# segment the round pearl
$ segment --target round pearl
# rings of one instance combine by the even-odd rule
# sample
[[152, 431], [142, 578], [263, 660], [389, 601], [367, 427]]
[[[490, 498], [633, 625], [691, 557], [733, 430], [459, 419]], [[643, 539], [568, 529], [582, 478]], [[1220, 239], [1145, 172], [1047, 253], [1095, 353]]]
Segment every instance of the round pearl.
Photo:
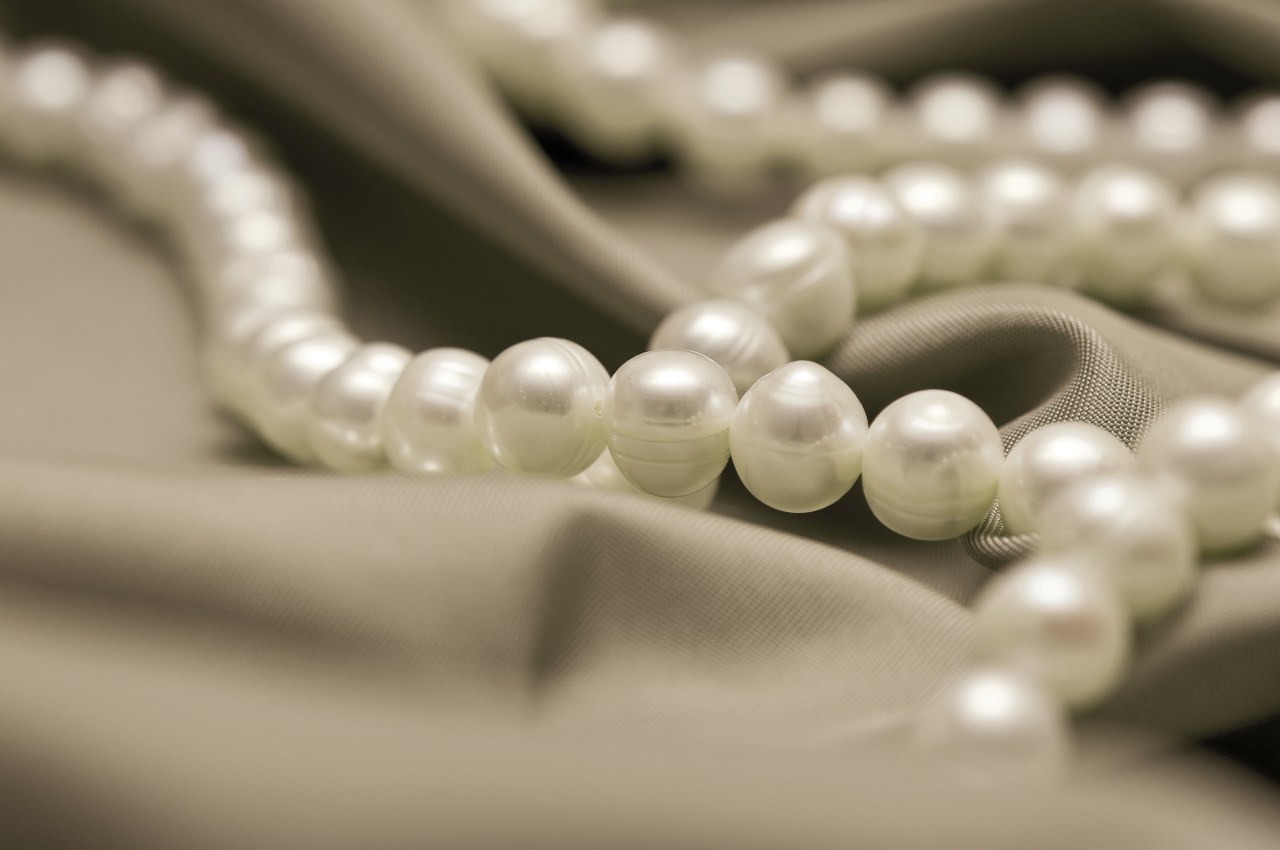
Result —
[[916, 728], [915, 741], [937, 766], [972, 784], [985, 785], [1051, 781], [1065, 772], [1070, 750], [1068, 720], [1060, 704], [1032, 679], [1015, 671], [989, 667], [969, 672], [961, 677], [921, 714]]
[[1181, 400], [1170, 408], [1146, 433], [1137, 454], [1142, 467], [1157, 476], [1163, 486], [1183, 499], [1203, 551], [1214, 553], [1238, 550], [1257, 541], [1275, 508], [1280, 487], [1280, 456], [1261, 428], [1237, 406], [1220, 399], [1203, 397]]
[[815, 357], [827, 351], [848, 329], [856, 310], [855, 291], [845, 247], [839, 236], [824, 227], [797, 219], [780, 219], [752, 231], [727, 252], [712, 277], [711, 288], [717, 294], [743, 302], [764, 317], [777, 330], [793, 358]]
[[807, 121], [801, 153], [805, 164], [811, 172], [822, 175], [865, 172], [880, 164], [886, 154], [883, 139], [893, 105], [893, 93], [884, 81], [868, 75], [844, 72], [826, 75], [814, 81], [807, 93], [806, 106], [803, 113]]
[[738, 399], [731, 378], [718, 364], [699, 353], [678, 350], [645, 352], [624, 363], [609, 383], [602, 407], [610, 453], [622, 473], [634, 486], [654, 495], [670, 497], [687, 496], [707, 486], [721, 474], [729, 458], [729, 428]]
[[1125, 671], [1130, 651], [1130, 631], [1123, 603], [1109, 585], [1081, 563], [1068, 557], [1043, 555], [1024, 562], [992, 579], [975, 602], [976, 647], [981, 659], [1022, 670], [1044, 684], [1069, 705], [1080, 708], [1096, 703], [1114, 688]]
[[1072, 219], [1075, 227], [1082, 288], [1105, 301], [1126, 305], [1143, 300], [1172, 258], [1177, 202], [1167, 182], [1146, 171], [1126, 165], [1105, 165], [1090, 173], [1079, 184], [1072, 202]]
[[995, 233], [985, 216], [975, 191], [969, 180], [957, 171], [945, 165], [929, 163], [916, 163], [895, 168], [886, 175], [886, 180], [902, 208], [923, 228], [925, 245], [918, 286], [924, 289], [944, 288], [973, 282], [985, 274], [995, 245]]
[[650, 350], [678, 349], [694, 351], [712, 359], [728, 373], [739, 394], [745, 393], [759, 378], [788, 362], [787, 348], [772, 325], [745, 305], [735, 301], [713, 300], [694, 303], [668, 314], [654, 331], [649, 346]]
[[382, 412], [396, 382], [412, 357], [411, 352], [399, 346], [386, 343], [370, 343], [360, 347], [344, 362], [321, 379], [311, 394], [306, 429], [308, 443], [319, 460], [331, 469], [352, 474], [379, 469], [386, 463], [380, 424]]
[[1130, 450], [1112, 434], [1092, 424], [1081, 422], [1059, 422], [1043, 426], [1025, 435], [1010, 452], [1002, 467], [998, 492], [1002, 516], [1007, 530], [1013, 534], [1028, 534], [1038, 530], [1037, 519], [1044, 506], [1054, 494], [1070, 483], [1103, 473], [1128, 471], [1136, 467], [1136, 460]]
[[656, 496], [638, 488], [628, 480], [618, 467], [610, 451], [606, 449], [589, 468], [571, 479], [573, 483], [599, 490], [628, 493], [642, 496], [646, 498], [697, 510], [704, 510], [710, 507], [719, 488], [719, 477], [700, 490], [686, 496], [672, 498]]
[[998, 233], [991, 275], [1004, 280], [1048, 283], [1052, 281], [1054, 274], [1073, 246], [1067, 187], [1054, 171], [1033, 162], [1020, 160], [1000, 163], [985, 169], [977, 180], [978, 192], [985, 215]]
[[885, 408], [870, 426], [863, 448], [863, 487], [869, 506], [882, 523], [899, 534], [919, 540], [939, 540], [955, 537], [975, 527], [987, 514], [995, 498], [1004, 453], [998, 430], [983, 410], [963, 396], [945, 390], [925, 390], [906, 395]]
[[998, 89], [987, 80], [969, 74], [947, 73], [927, 79], [914, 88], [910, 96], [921, 153], [926, 156], [937, 156], [953, 162], [973, 163], [990, 155], [998, 144], [1003, 126], [1003, 107]]
[[609, 373], [589, 351], [570, 341], [553, 338], [540, 338], [518, 343], [499, 354], [486, 371], [477, 394], [475, 417], [483, 445], [499, 464], [512, 471], [569, 478], [587, 468], [604, 448], [604, 429], [597, 410], [609, 383]]
[[1245, 162], [1253, 165], [1273, 167], [1280, 159], [1280, 93], [1267, 93], [1248, 98], [1240, 105], [1238, 122], [1240, 151]]
[[1082, 78], [1063, 76], [1040, 78], [1026, 86], [1019, 94], [1022, 131], [1032, 152], [1060, 166], [1077, 169], [1098, 158], [1108, 144], [1107, 98], [1105, 93]]
[[79, 116], [88, 97], [92, 81], [92, 72], [86, 59], [77, 49], [57, 43], [48, 43], [30, 47], [14, 57], [11, 66], [11, 100], [7, 107], [5, 135], [20, 156], [38, 164], [71, 157], [76, 150], [76, 129]]
[[1186, 233], [1193, 279], [1205, 297], [1216, 302], [1245, 307], [1266, 305], [1280, 295], [1280, 186], [1276, 181], [1261, 174], [1234, 174], [1214, 177], [1198, 185], [1192, 195]]
[[200, 281], [207, 310], [214, 322], [221, 322], [223, 316], [270, 307], [294, 309], [298, 311], [335, 312], [340, 300], [328, 268], [312, 253], [293, 250], [285, 250], [277, 252], [243, 255], [231, 258], [218, 269], [205, 269]]
[[1145, 623], [1163, 616], [1184, 599], [1192, 587], [1199, 566], [1195, 534], [1177, 501], [1150, 481], [1131, 475], [1102, 475], [1077, 481], [1063, 488], [1045, 503], [1037, 517], [1042, 549], [1046, 554], [1074, 554], [1107, 578], [1120, 595], [1134, 618]]
[[404, 368], [383, 408], [381, 426], [383, 445], [393, 468], [402, 473], [427, 474], [477, 472], [492, 468], [493, 461], [480, 440], [475, 424], [475, 400], [489, 360], [469, 351], [453, 348], [437, 348], [419, 354]]
[[331, 314], [313, 310], [253, 306], [224, 315], [219, 326], [213, 329], [206, 350], [205, 367], [215, 401], [230, 410], [245, 412], [244, 386], [249, 374], [258, 362], [285, 345], [315, 335], [344, 333], [341, 325]]
[[1280, 452], [1280, 373], [1274, 373], [1259, 382], [1246, 394], [1241, 403], [1242, 409], [1264, 433], [1278, 452]]
[[1140, 161], [1148, 163], [1181, 181], [1190, 179], [1211, 165], [1215, 151], [1218, 104], [1206, 91], [1190, 84], [1178, 82], [1160, 82], [1140, 88], [1126, 99], [1128, 126], [1133, 156]]
[[165, 85], [158, 73], [147, 64], [134, 61], [117, 62], [100, 72], [89, 93], [79, 120], [78, 128], [86, 166], [94, 176], [117, 192], [128, 179], [122, 172], [123, 152], [131, 136], [143, 122], [154, 117], [166, 104]]
[[813, 186], [798, 199], [792, 209], [792, 215], [830, 229], [843, 240], [857, 294], [858, 308], [868, 310], [883, 308], [902, 299], [913, 284], [921, 266], [924, 250], [924, 233], [919, 223], [902, 208], [887, 187], [878, 180], [860, 176], [829, 178]]
[[814, 511], [828, 506], [847, 493], [861, 472], [863, 443], [868, 429], [868, 420], [860, 401], [845, 382], [815, 362], [793, 361], [759, 380], [741, 399], [730, 425], [730, 447], [735, 467], [745, 487], [763, 503], [778, 510], [795, 513]]
[[217, 123], [217, 114], [208, 102], [198, 97], [182, 96], [169, 101], [153, 116], [142, 121], [128, 138], [118, 164], [121, 182], [120, 187], [124, 203], [138, 215], [155, 220], [162, 220], [176, 213], [181, 184], [181, 167], [202, 135]]
[[310, 396], [321, 379], [340, 366], [358, 347], [358, 342], [346, 332], [329, 330], [282, 345], [255, 362], [248, 372], [243, 391], [245, 415], [265, 441], [277, 451], [296, 463], [311, 463], [317, 459], [307, 438]]

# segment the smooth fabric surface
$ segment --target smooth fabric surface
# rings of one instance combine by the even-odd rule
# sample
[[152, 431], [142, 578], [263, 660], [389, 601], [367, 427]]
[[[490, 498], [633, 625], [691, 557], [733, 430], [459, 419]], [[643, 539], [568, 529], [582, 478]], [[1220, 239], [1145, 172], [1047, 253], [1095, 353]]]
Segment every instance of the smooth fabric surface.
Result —
[[[909, 757], [909, 720], [964, 666], [972, 622], [966, 606], [986, 579], [1033, 544], [1005, 534], [997, 511], [965, 540], [929, 545], [896, 538], [873, 521], [859, 490], [814, 516], [784, 516], [757, 505], [729, 473], [712, 514], [497, 473], [461, 478], [344, 477], [286, 466], [211, 408], [199, 378], [199, 323], [165, 254], [76, 188], [8, 170], [0, 180], [0, 825], [20, 846], [129, 847], [683, 846], [1274, 847], [1280, 840], [1280, 796], [1236, 769], [1190, 754], [1195, 739], [1257, 725], [1280, 714], [1280, 542], [1207, 567], [1191, 604], [1141, 637], [1134, 669], [1117, 695], [1079, 724], [1082, 756], [1070, 787], [1045, 797], [1020, 788], [974, 798], [935, 780]], [[70, 33], [98, 48], [151, 54], [265, 135], [312, 193], [317, 217], [347, 280], [356, 331], [416, 348], [461, 344], [488, 356], [529, 336], [568, 336], [614, 367], [642, 349], [647, 332], [671, 306], [696, 298], [711, 262], [738, 233], [776, 213], [790, 195], [730, 208], [701, 199], [665, 171], [616, 175], [574, 166], [563, 179], [439, 31], [427, 3], [329, 0], [35, 0], [9, 4], [4, 22], [17, 31]], [[1136, 318], [1036, 284], [1001, 284], [920, 299], [861, 321], [827, 360], [873, 414], [904, 392], [932, 386], [961, 391], [990, 412], [1010, 445], [1031, 427], [1064, 418], [1098, 423], [1132, 446], [1168, 401], [1195, 392], [1239, 393], [1280, 358], [1280, 314], [1220, 315], [1176, 301]], [[1260, 0], [1105, 3], [972, 0], [643, 3], [701, 45], [744, 44], [772, 50], [800, 70], [851, 61], [904, 79], [954, 64], [1011, 74], [1191, 44], [1245, 79], [1280, 79], [1280, 8]], [[1011, 34], [1061, 35], [1044, 57]]]

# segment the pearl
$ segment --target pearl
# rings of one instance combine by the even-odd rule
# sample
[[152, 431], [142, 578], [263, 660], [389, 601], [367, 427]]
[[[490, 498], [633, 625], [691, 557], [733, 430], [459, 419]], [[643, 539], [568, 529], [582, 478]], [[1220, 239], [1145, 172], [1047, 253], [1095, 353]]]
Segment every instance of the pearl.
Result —
[[655, 496], [640, 489], [630, 482], [618, 467], [610, 451], [606, 449], [588, 469], [571, 478], [573, 483], [593, 489], [639, 495], [649, 499], [699, 510], [705, 510], [710, 507], [719, 488], [719, 477], [700, 490], [686, 496], [672, 498]]
[[206, 269], [201, 281], [206, 307], [215, 322], [220, 321], [224, 315], [270, 307], [290, 308], [301, 311], [336, 312], [339, 298], [328, 268], [312, 253], [295, 250], [284, 250], [276, 252], [240, 255], [231, 258], [216, 270]]
[[253, 306], [223, 317], [223, 323], [211, 333], [204, 364], [215, 400], [221, 405], [233, 411], [245, 412], [244, 384], [250, 372], [258, 362], [285, 345], [314, 335], [343, 333], [341, 325], [331, 314], [313, 310]]
[[916, 743], [940, 769], [956, 774], [963, 780], [980, 785], [1044, 782], [1058, 778], [1066, 769], [1070, 748], [1068, 720], [1060, 704], [1032, 679], [1015, 671], [989, 667], [965, 673], [919, 716], [915, 734]]
[[519, 343], [498, 354], [484, 375], [476, 399], [476, 424], [487, 451], [502, 466], [513, 471], [569, 478], [587, 468], [604, 448], [604, 428], [597, 410], [609, 383], [608, 372], [590, 352], [575, 343], [557, 338], [540, 338]]
[[980, 659], [1021, 670], [1047, 686], [1069, 706], [1080, 708], [1095, 704], [1113, 689], [1126, 670], [1130, 649], [1129, 626], [1123, 604], [1113, 589], [1079, 562], [1064, 556], [1041, 555], [1018, 565], [992, 579], [975, 602], [976, 645]]
[[902, 299], [911, 287], [920, 269], [924, 252], [924, 233], [920, 224], [901, 207], [890, 190], [878, 180], [860, 176], [829, 178], [814, 185], [798, 199], [792, 209], [792, 215], [832, 230], [843, 240], [860, 310], [873, 310], [883, 308]]
[[729, 458], [729, 428], [738, 399], [731, 378], [715, 361], [695, 352], [674, 350], [645, 352], [624, 363], [609, 383], [602, 407], [610, 453], [624, 476], [635, 486], [654, 495], [670, 497], [686, 496], [707, 486], [721, 474]]
[[1275, 163], [1280, 161], [1280, 93], [1264, 93], [1247, 98], [1239, 107], [1239, 118], [1237, 125], [1240, 137], [1239, 142], [1244, 161], [1252, 165], [1275, 167]]
[[1105, 93], [1094, 85], [1080, 78], [1064, 76], [1040, 78], [1026, 86], [1019, 94], [1022, 131], [1032, 151], [1057, 165], [1077, 169], [1098, 158], [1108, 143], [1108, 119]]
[[358, 347], [358, 341], [346, 332], [327, 330], [276, 347], [273, 351], [257, 360], [249, 370], [242, 393], [244, 413], [265, 441], [277, 451], [297, 463], [310, 463], [317, 460], [307, 436], [310, 397], [321, 379], [340, 366]]
[[331, 469], [352, 474], [379, 469], [387, 463], [382, 441], [381, 421], [382, 411], [398, 379], [413, 355], [402, 347], [386, 343], [370, 343], [360, 347], [338, 367], [322, 377], [310, 396], [306, 433], [308, 443], [318, 459]]
[[654, 331], [649, 350], [678, 349], [694, 351], [710, 358], [727, 371], [739, 394], [745, 393], [759, 378], [786, 363], [789, 359], [786, 346], [771, 324], [746, 306], [736, 301], [714, 300], [698, 302], [676, 310], [666, 316]]
[[730, 425], [730, 447], [735, 467], [745, 487], [763, 503], [779, 510], [796, 513], [815, 511], [834, 503], [850, 489], [861, 472], [863, 443], [868, 429], [867, 415], [855, 394], [844, 381], [816, 363], [795, 360], [760, 379], [741, 399]]
[[166, 104], [165, 84], [157, 72], [143, 62], [125, 61], [116, 63], [101, 71], [93, 83], [80, 116], [78, 128], [86, 166], [93, 175], [104, 182], [114, 193], [119, 191], [128, 178], [122, 171], [123, 152], [131, 136], [143, 122], [154, 117]]
[[893, 168], [885, 177], [900, 206], [922, 227], [925, 237], [925, 247], [918, 285], [923, 289], [936, 289], [972, 283], [985, 274], [994, 248], [995, 233], [985, 216], [972, 185], [963, 175], [948, 166], [930, 163], [917, 163]]
[[1144, 299], [1171, 260], [1177, 204], [1172, 190], [1166, 181], [1135, 167], [1114, 164], [1100, 167], [1089, 174], [1078, 185], [1072, 203], [1072, 219], [1075, 226], [1083, 289], [1106, 301], [1126, 306]]
[[76, 151], [76, 123], [90, 91], [92, 73], [87, 60], [76, 48], [56, 43], [45, 43], [28, 48], [13, 58], [11, 68], [11, 100], [7, 107], [10, 114], [6, 116], [6, 137], [15, 147], [19, 155], [37, 164], [68, 158]]
[[1259, 382], [1246, 394], [1241, 403], [1242, 409], [1264, 433], [1278, 452], [1280, 452], [1280, 373], [1274, 373]]
[[1105, 474], [1070, 483], [1048, 499], [1038, 514], [1037, 524], [1045, 554], [1075, 554], [1112, 584], [1134, 618], [1145, 623], [1167, 615], [1190, 592], [1199, 566], [1195, 534], [1178, 501], [1152, 482], [1132, 475]]
[[1235, 404], [1208, 396], [1177, 401], [1146, 433], [1137, 454], [1142, 468], [1155, 475], [1168, 492], [1176, 493], [1183, 500], [1204, 552], [1217, 553], [1241, 549], [1257, 541], [1276, 505], [1280, 486], [1280, 456], [1261, 428]]
[[869, 506], [882, 523], [899, 534], [919, 540], [939, 540], [955, 537], [973, 528], [986, 516], [996, 496], [1003, 452], [999, 431], [983, 410], [963, 396], [944, 390], [923, 390], [902, 397], [883, 410], [870, 426], [863, 448], [863, 487]]
[[797, 219], [780, 219], [751, 231], [729, 250], [712, 276], [711, 289], [719, 295], [742, 301], [769, 321], [777, 330], [793, 357], [815, 357], [827, 351], [847, 330], [856, 311], [855, 290], [844, 245], [838, 235], [821, 226]]
[[435, 348], [419, 354], [410, 361], [396, 382], [382, 411], [381, 428], [383, 445], [393, 468], [401, 473], [426, 474], [478, 472], [491, 468], [494, 463], [480, 440], [474, 418], [475, 400], [489, 360], [469, 351], [453, 348]]
[[998, 89], [987, 80], [967, 74], [947, 73], [927, 79], [915, 87], [910, 96], [916, 127], [920, 135], [919, 143], [925, 156], [938, 156], [954, 162], [972, 163], [987, 157], [998, 144], [1003, 127], [1003, 107]]
[[1263, 306], [1280, 295], [1280, 183], [1261, 174], [1215, 176], [1198, 185], [1192, 194], [1187, 231], [1187, 240], [1193, 279], [1205, 297], [1217, 302], [1244, 307]]
[[1133, 157], [1183, 181], [1190, 179], [1210, 165], [1217, 141], [1215, 131], [1218, 106], [1207, 92], [1195, 86], [1179, 82], [1161, 82], [1142, 87], [1128, 96], [1126, 106]]
[[1127, 471], [1136, 468], [1136, 460], [1128, 448], [1109, 432], [1086, 422], [1059, 422], [1043, 426], [1025, 435], [1010, 452], [1001, 469], [998, 494], [1004, 523], [1010, 534], [1027, 534], [1037, 531], [1037, 516], [1054, 494], [1070, 483], [1103, 473]]
[[163, 219], [175, 212], [182, 183], [181, 168], [204, 133], [217, 124], [217, 113], [205, 99], [182, 95], [170, 101], [155, 115], [142, 121], [128, 140], [123, 150], [120, 165], [122, 201], [137, 214], [150, 219]]
[[1068, 191], [1062, 179], [1050, 169], [1029, 161], [1017, 160], [999, 163], [984, 170], [978, 178], [978, 192], [985, 216], [995, 228], [997, 236], [991, 275], [1006, 280], [1049, 283], [1072, 247], [1072, 233], [1068, 204]]
[[892, 110], [892, 92], [884, 81], [868, 75], [843, 72], [826, 75], [814, 81], [807, 93], [804, 115], [807, 120], [801, 152], [803, 160], [812, 172], [823, 175], [832, 174], [866, 172], [881, 163], [886, 154], [883, 139]]

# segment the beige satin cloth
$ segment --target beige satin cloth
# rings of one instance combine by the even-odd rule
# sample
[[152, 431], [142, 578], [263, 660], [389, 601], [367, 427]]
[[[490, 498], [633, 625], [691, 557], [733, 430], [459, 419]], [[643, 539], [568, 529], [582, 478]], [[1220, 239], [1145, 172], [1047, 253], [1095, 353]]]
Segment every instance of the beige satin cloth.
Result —
[[[1280, 544], [1209, 565], [1190, 605], [1141, 637], [1133, 671], [1115, 697], [1079, 723], [1080, 765], [1065, 790], [969, 795], [935, 779], [909, 757], [909, 721], [964, 665], [972, 622], [966, 606], [987, 578], [1031, 544], [1005, 535], [997, 513], [965, 541], [922, 545], [891, 536], [870, 517], [859, 489], [818, 515], [790, 517], [757, 506], [729, 473], [712, 514], [502, 474], [421, 480], [392, 476], [344, 477], [286, 466], [211, 407], [199, 378], [198, 325], [168, 257], [81, 191], [9, 170], [0, 181], [0, 846], [113, 848], [652, 847], [1280, 847], [1280, 797], [1233, 767], [1195, 754], [1195, 739], [1259, 724], [1280, 712]], [[32, 0], [8, 5], [3, 23], [15, 32], [66, 32], [104, 51], [139, 51], [221, 98], [230, 113], [260, 131], [311, 191], [321, 228], [349, 284], [350, 312], [360, 334], [420, 348], [461, 344], [491, 356], [519, 339], [557, 334], [586, 344], [612, 369], [643, 348], [646, 333], [670, 307], [693, 298], [719, 250], [786, 199], [729, 208], [703, 202], [670, 174], [557, 174], [433, 23], [431, 4], [392, 0]], [[827, 360], [874, 412], [911, 389], [946, 386], [978, 400], [1002, 426], [1008, 443], [1042, 422], [1075, 418], [1104, 425], [1132, 445], [1167, 402], [1193, 392], [1239, 393], [1280, 357], [1280, 316], [1222, 316], [1192, 304], [1129, 317], [1065, 291], [1008, 283], [924, 298], [862, 321]], [[1280, 8], [1263, 0], [1169, 0], [1145, 3], [888, 0], [693, 4], [641, 3], [701, 45], [741, 44], [771, 51], [800, 70], [851, 62], [904, 79], [945, 66], [1008, 72], [1127, 55], [1181, 40], [1260, 80], [1280, 78]]]

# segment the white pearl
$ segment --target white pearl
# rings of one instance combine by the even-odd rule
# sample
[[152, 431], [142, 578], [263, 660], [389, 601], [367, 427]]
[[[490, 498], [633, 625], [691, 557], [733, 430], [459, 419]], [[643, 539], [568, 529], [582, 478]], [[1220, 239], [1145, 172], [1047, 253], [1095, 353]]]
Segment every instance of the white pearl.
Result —
[[1015, 671], [989, 667], [965, 673], [921, 714], [916, 728], [915, 741], [938, 768], [976, 785], [1006, 785], [1029, 782], [1042, 783], [1056, 779], [1066, 771], [1070, 748], [1068, 720], [1059, 702], [1031, 678]]
[[140, 123], [124, 147], [119, 165], [123, 201], [138, 215], [155, 220], [162, 220], [175, 212], [183, 183], [181, 167], [205, 132], [216, 126], [217, 113], [208, 102], [198, 97], [182, 96], [169, 101], [158, 113]]
[[7, 105], [5, 136], [21, 156], [38, 164], [70, 157], [76, 150], [77, 122], [91, 88], [92, 73], [86, 58], [76, 48], [56, 43], [32, 46], [13, 58], [11, 68], [11, 102]]
[[1042, 682], [1071, 707], [1084, 707], [1098, 702], [1116, 686], [1125, 672], [1130, 652], [1130, 631], [1124, 607], [1115, 590], [1076, 559], [1060, 556], [1042, 555], [1019, 564], [991, 580], [975, 602], [976, 645], [979, 658], [1021, 670]]
[[1188, 252], [1194, 280], [1204, 296], [1213, 301], [1241, 307], [1257, 307], [1275, 300], [1280, 293], [1280, 184], [1263, 174], [1231, 174], [1212, 178], [1196, 186], [1191, 199], [1187, 232]]
[[1003, 107], [999, 91], [992, 83], [980, 77], [958, 73], [946, 73], [924, 80], [912, 90], [910, 97], [921, 154], [970, 164], [990, 156], [999, 143], [1004, 121]]
[[1272, 443], [1276, 450], [1280, 453], [1280, 371], [1263, 379], [1252, 387], [1242, 400], [1241, 406], [1245, 413], [1251, 417]]
[[575, 343], [557, 338], [539, 338], [516, 344], [496, 356], [483, 378], [476, 398], [476, 424], [487, 451], [502, 466], [513, 471], [569, 478], [587, 468], [604, 448], [604, 428], [597, 410], [609, 383], [608, 372], [590, 352]]
[[971, 283], [985, 275], [995, 244], [995, 232], [987, 220], [971, 182], [956, 170], [942, 164], [916, 163], [894, 168], [885, 178], [900, 205], [922, 228], [925, 235], [924, 255], [918, 286], [924, 289], [943, 288]]
[[606, 449], [588, 469], [571, 478], [573, 483], [593, 489], [634, 494], [665, 503], [673, 504], [698, 510], [704, 510], [710, 507], [719, 488], [719, 481], [718, 477], [700, 490], [686, 496], [672, 498], [656, 496], [638, 488], [628, 480], [618, 467], [610, 451]]
[[815, 357], [827, 351], [848, 329], [856, 310], [855, 289], [842, 239], [827, 228], [797, 219], [780, 219], [753, 230], [728, 251], [712, 276], [711, 287], [717, 294], [742, 301], [767, 319], [777, 330], [793, 358]]
[[870, 426], [863, 448], [863, 487], [869, 506], [880, 521], [899, 534], [924, 541], [953, 538], [975, 527], [987, 514], [996, 496], [1003, 452], [999, 431], [983, 410], [963, 396], [945, 390], [924, 390], [902, 397], [883, 410]]
[[214, 322], [222, 322], [224, 316], [269, 307], [290, 308], [302, 311], [335, 312], [340, 300], [330, 270], [313, 253], [295, 250], [284, 250], [276, 252], [242, 255], [231, 258], [218, 269], [207, 269], [200, 277], [207, 311]]
[[143, 122], [152, 118], [166, 105], [165, 83], [152, 67], [142, 62], [125, 61], [116, 63], [100, 72], [93, 84], [80, 117], [78, 128], [86, 166], [92, 174], [114, 191], [119, 191], [128, 178], [122, 163], [125, 149], [132, 135]]
[[1102, 473], [1129, 471], [1137, 466], [1133, 453], [1112, 434], [1094, 425], [1083, 422], [1059, 422], [1043, 426], [1025, 435], [1008, 454], [1001, 471], [998, 494], [1004, 523], [1010, 534], [1025, 534], [1037, 531], [1037, 516], [1054, 494], [1070, 483]]
[[1048, 554], [1076, 554], [1093, 569], [1105, 576], [1120, 594], [1134, 619], [1145, 622], [1164, 616], [1190, 592], [1199, 566], [1195, 535], [1178, 501], [1152, 482], [1132, 475], [1103, 475], [1077, 481], [1058, 491], [1040, 510], [1037, 523], [1043, 551]]
[[1145, 434], [1137, 455], [1143, 468], [1156, 475], [1167, 489], [1183, 498], [1203, 551], [1215, 553], [1241, 549], [1255, 542], [1262, 534], [1280, 493], [1280, 456], [1261, 428], [1237, 406], [1218, 398], [1204, 397], [1181, 400], [1171, 407]]
[[318, 459], [327, 466], [340, 472], [357, 473], [379, 469], [387, 463], [382, 441], [381, 415], [396, 382], [412, 357], [411, 352], [399, 346], [386, 343], [370, 343], [360, 347], [344, 362], [321, 379], [311, 394], [306, 429], [308, 443]]
[[1052, 170], [1031, 161], [1015, 160], [996, 164], [984, 170], [978, 178], [978, 191], [985, 215], [997, 232], [996, 247], [991, 274], [998, 279], [1044, 283], [1050, 282], [1073, 246], [1068, 191], [1062, 179]]
[[204, 365], [215, 401], [230, 410], [245, 412], [245, 382], [257, 363], [283, 346], [311, 336], [344, 333], [338, 320], [328, 313], [307, 309], [299, 310], [254, 305], [236, 313], [225, 315], [219, 327], [213, 329], [208, 340]]
[[826, 75], [814, 81], [807, 93], [804, 114], [808, 125], [804, 130], [801, 154], [809, 171], [822, 175], [868, 171], [881, 163], [887, 153], [883, 140], [893, 104], [893, 93], [884, 81], [868, 75], [843, 72]]
[[873, 310], [885, 307], [902, 299], [911, 287], [920, 269], [924, 252], [924, 233], [921, 225], [904, 210], [882, 182], [869, 177], [847, 176], [833, 178], [817, 183], [801, 196], [792, 208], [792, 215], [831, 229], [844, 241], [860, 310]]
[[734, 465], [745, 487], [764, 504], [784, 512], [811, 512], [828, 506], [847, 493], [861, 472], [862, 448], [869, 424], [861, 402], [845, 382], [815, 362], [793, 361], [760, 379], [742, 398], [730, 425], [730, 444]]
[[1177, 207], [1173, 191], [1166, 181], [1146, 171], [1131, 166], [1114, 164], [1100, 167], [1089, 174], [1078, 185], [1072, 203], [1072, 217], [1075, 228], [1083, 289], [1108, 302], [1127, 305], [1142, 301], [1172, 259]]
[[721, 367], [705, 356], [689, 351], [670, 350], [645, 352], [624, 363], [609, 383], [602, 407], [610, 453], [621, 471], [635, 486], [654, 495], [670, 497], [686, 496], [704, 488], [721, 474], [729, 458], [729, 428], [738, 399], [731, 379]]
[[1181, 181], [1189, 180], [1213, 164], [1218, 140], [1216, 134], [1218, 103], [1202, 88], [1180, 82], [1161, 82], [1145, 86], [1131, 93], [1126, 99], [1129, 139], [1133, 157]]
[[1099, 158], [1109, 143], [1109, 128], [1106, 93], [1080, 77], [1054, 76], [1035, 80], [1019, 92], [1020, 113], [1023, 122], [1021, 130], [1029, 144], [1031, 152], [1061, 166], [1076, 170]]
[[475, 353], [455, 348], [435, 348], [417, 355], [404, 369], [393, 389], [382, 412], [381, 428], [384, 447], [393, 468], [402, 473], [423, 474], [478, 472], [493, 467], [493, 462], [479, 438], [474, 418], [475, 399], [489, 361]]
[[1246, 163], [1266, 167], [1274, 167], [1280, 160], [1280, 93], [1268, 92], [1247, 98], [1240, 104], [1237, 125], [1240, 136], [1238, 140], [1241, 149], [1240, 154]]
[[345, 332], [328, 330], [281, 345], [256, 361], [249, 371], [243, 391], [245, 413], [263, 439], [276, 450], [296, 463], [311, 463], [317, 459], [307, 437], [310, 396], [321, 379], [340, 366], [359, 347], [356, 339]]
[[728, 372], [739, 394], [744, 393], [761, 377], [786, 363], [788, 359], [787, 349], [778, 333], [768, 321], [740, 302], [721, 300], [695, 302], [669, 313], [655, 329], [649, 345], [650, 350], [677, 349], [695, 351], [712, 359]]

